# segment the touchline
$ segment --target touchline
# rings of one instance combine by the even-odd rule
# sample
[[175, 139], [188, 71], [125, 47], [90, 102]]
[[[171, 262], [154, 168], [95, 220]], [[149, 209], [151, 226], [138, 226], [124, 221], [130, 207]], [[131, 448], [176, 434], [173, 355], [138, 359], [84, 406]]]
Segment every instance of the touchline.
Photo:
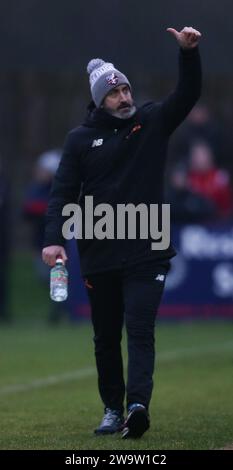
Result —
[[[170, 204], [151, 204], [147, 205], [143, 203], [136, 205], [132, 203], [124, 204], [117, 204], [114, 209], [109, 203], [103, 203], [93, 206], [93, 196], [85, 196], [84, 208], [81, 208], [79, 204], [69, 203], [64, 206], [62, 212], [62, 216], [69, 217], [64, 223], [62, 229], [63, 236], [66, 240], [77, 239], [97, 239], [101, 240], [106, 239], [148, 239], [149, 237], [155, 241], [151, 243], [151, 250], [166, 250], [170, 244]], [[83, 209], [85, 217], [83, 225]], [[137, 232], [141, 233], [137, 238]], [[139, 225], [137, 216], [139, 216]], [[99, 218], [95, 221], [95, 217]]]

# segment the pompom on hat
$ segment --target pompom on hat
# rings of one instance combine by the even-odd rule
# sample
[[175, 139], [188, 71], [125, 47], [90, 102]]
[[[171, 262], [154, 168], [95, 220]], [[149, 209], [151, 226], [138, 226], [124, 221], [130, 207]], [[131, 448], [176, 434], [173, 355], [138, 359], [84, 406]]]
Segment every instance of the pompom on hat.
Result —
[[93, 100], [96, 106], [99, 107], [107, 94], [112, 89], [120, 85], [127, 84], [131, 90], [131, 86], [126, 76], [116, 69], [112, 63], [106, 62], [101, 59], [97, 58], [90, 61], [87, 66], [87, 71], [89, 75], [89, 79], [91, 92]]

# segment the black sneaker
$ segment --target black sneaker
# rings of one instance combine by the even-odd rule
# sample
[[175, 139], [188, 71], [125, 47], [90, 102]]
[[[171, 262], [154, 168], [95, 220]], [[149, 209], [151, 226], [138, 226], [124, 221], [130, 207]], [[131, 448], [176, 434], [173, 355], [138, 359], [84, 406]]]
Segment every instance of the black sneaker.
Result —
[[149, 415], [144, 405], [135, 403], [128, 407], [128, 415], [124, 423], [122, 433], [122, 439], [133, 438], [137, 438], [141, 437], [146, 430], [150, 427]]
[[124, 422], [124, 418], [122, 414], [119, 410], [113, 410], [109, 408], [105, 408], [105, 412], [104, 416], [100, 425], [97, 429], [94, 430], [95, 434], [100, 435], [111, 434], [122, 431]]

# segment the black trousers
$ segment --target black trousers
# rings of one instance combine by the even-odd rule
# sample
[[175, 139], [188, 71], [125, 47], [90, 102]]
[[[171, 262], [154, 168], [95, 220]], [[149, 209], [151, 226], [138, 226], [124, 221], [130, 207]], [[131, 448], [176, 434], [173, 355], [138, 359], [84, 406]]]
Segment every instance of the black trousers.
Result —
[[105, 406], [113, 409], [124, 410], [125, 385], [123, 373], [123, 364], [121, 350], [122, 327], [125, 322], [128, 351], [128, 371], [126, 393], [127, 405], [137, 402], [145, 405], [148, 409], [153, 387], [153, 375], [155, 359], [155, 319], [164, 288], [165, 278], [170, 266], [170, 262], [166, 261], [160, 264], [150, 260], [130, 268], [125, 267], [119, 270], [105, 272], [86, 276], [85, 281], [91, 306], [94, 335], [95, 353], [98, 376], [98, 385], [101, 398]]

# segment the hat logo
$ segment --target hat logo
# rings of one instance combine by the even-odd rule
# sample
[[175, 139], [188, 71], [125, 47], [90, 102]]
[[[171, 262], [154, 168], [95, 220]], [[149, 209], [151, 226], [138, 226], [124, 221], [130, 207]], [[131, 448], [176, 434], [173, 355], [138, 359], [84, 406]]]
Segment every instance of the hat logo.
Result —
[[110, 75], [106, 76], [106, 80], [109, 85], [116, 85], [118, 82], [118, 78], [117, 76], [114, 72]]

